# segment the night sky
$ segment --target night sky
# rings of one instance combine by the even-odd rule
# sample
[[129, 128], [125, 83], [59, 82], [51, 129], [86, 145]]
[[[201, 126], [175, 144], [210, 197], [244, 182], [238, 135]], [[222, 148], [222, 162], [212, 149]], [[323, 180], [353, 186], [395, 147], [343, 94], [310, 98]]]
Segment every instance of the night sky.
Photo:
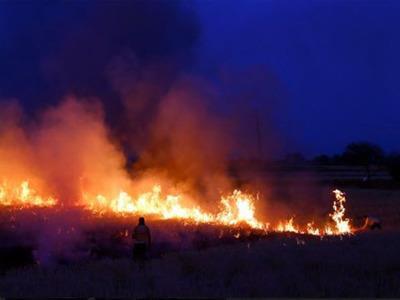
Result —
[[[209, 65], [234, 65], [243, 67], [253, 64], [260, 64], [275, 74], [288, 93], [278, 109], [278, 125], [296, 149], [300, 149], [306, 153], [313, 154], [325, 152], [330, 153], [340, 151], [350, 141], [366, 140], [380, 144], [388, 151], [400, 149], [400, 142], [398, 138], [400, 131], [400, 54], [400, 1], [279, 1], [215, 1], [201, 2], [199, 10], [203, 26], [203, 34], [199, 51], [205, 72]], [[258, 104], [268, 106], [268, 103]]]
[[[13, 2], [2, 1], [0, 5], [0, 98], [18, 98], [29, 109], [34, 110], [55, 102], [67, 91], [113, 99], [117, 96], [107, 87], [105, 72], [108, 62], [117, 54], [128, 49], [134, 51], [140, 65], [150, 61], [167, 59], [174, 62], [175, 67], [172, 73], [191, 72], [204, 77], [217, 86], [223, 86], [224, 74], [231, 72], [246, 78], [247, 70], [260, 70], [267, 74], [257, 84], [266, 90], [262, 95], [249, 100], [249, 106], [261, 113], [264, 126], [270, 126], [280, 137], [283, 152], [300, 151], [310, 156], [322, 153], [340, 152], [348, 142], [366, 140], [379, 144], [387, 151], [400, 150], [398, 135], [400, 128], [399, 114], [400, 110], [400, 1], [338, 1], [254, 1], [198, 1], [173, 1], [148, 2], [144, 1], [114, 2], [113, 8], [98, 1], [66, 2], [57, 1]], [[228, 105], [226, 97], [222, 97], [218, 106]]]

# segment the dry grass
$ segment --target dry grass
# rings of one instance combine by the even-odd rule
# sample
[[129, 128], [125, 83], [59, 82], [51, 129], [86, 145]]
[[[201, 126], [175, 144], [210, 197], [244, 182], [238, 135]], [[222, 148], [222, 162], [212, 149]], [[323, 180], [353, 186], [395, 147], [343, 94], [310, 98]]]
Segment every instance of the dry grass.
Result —
[[347, 188], [345, 190], [348, 197], [348, 203], [349, 213], [353, 216], [357, 216], [370, 215], [378, 217], [382, 220], [383, 226], [387, 229], [396, 230], [400, 230], [400, 190], [388, 190], [366, 189]]
[[135, 264], [128, 259], [104, 260], [77, 265], [61, 266], [50, 268], [30, 268], [10, 271], [0, 279], [0, 296], [15, 297], [88, 296], [111, 297], [139, 297], [146, 296], [159, 297], [188, 296], [223, 297], [230, 296], [343, 297], [400, 297], [400, 244], [399, 235], [395, 233], [371, 233], [350, 238], [338, 239], [307, 239], [303, 245], [298, 239], [279, 236], [252, 243], [242, 243], [232, 246], [222, 246], [201, 251], [190, 251], [170, 254], [158, 259], [151, 260], [147, 265], [145, 272], [140, 272]]

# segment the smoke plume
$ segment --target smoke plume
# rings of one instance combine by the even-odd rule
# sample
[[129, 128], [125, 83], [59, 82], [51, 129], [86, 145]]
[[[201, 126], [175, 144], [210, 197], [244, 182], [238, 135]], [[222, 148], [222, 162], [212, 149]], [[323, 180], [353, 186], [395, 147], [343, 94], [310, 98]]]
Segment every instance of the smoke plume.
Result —
[[[86, 204], [86, 199], [115, 199], [122, 191], [132, 194], [147, 191], [153, 184], [161, 184], [165, 190], [179, 192], [203, 207], [215, 208], [221, 194], [232, 190], [236, 185], [228, 174], [228, 159], [238, 153], [261, 159], [275, 146], [274, 130], [268, 131], [270, 120], [263, 128], [263, 135], [271, 138], [254, 143], [257, 137], [252, 135], [259, 119], [251, 114], [262, 109], [253, 104], [265, 100], [273, 107], [281, 97], [279, 87], [274, 77], [257, 70], [236, 78], [224, 76], [216, 85], [189, 73], [199, 30], [197, 19], [191, 8], [180, 1], [165, 1], [75, 2], [54, 1], [50, 2], [3, 2], [0, 6], [5, 22], [10, 26], [9, 39], [13, 42], [0, 49], [0, 62], [4, 62], [3, 71], [8, 76], [0, 79], [0, 96], [19, 100], [2, 101], [0, 109], [0, 180], [3, 185], [16, 186], [25, 181], [24, 189], [30, 187], [33, 194], [37, 193], [57, 199], [59, 208]], [[38, 228], [39, 234], [36, 256], [43, 263], [51, 261], [59, 252], [74, 253], [74, 246], [83, 238], [81, 214], [67, 214], [48, 219], [45, 227]]]

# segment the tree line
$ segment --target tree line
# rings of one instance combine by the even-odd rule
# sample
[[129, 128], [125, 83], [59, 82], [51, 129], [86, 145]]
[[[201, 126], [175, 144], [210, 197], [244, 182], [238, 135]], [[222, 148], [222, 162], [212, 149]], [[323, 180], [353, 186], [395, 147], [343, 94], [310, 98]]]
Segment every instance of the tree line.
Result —
[[369, 182], [371, 175], [371, 166], [378, 166], [386, 169], [393, 179], [400, 182], [400, 153], [385, 153], [380, 146], [369, 142], [354, 142], [347, 145], [342, 153], [330, 156], [325, 154], [319, 155], [312, 159], [312, 163], [318, 165], [344, 165], [359, 166], [365, 168], [366, 174], [366, 178]]

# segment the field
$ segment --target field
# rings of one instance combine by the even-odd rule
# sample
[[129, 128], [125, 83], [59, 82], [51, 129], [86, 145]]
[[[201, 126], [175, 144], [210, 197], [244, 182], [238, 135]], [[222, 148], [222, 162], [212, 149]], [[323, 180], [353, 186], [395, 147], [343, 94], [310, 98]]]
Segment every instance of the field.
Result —
[[[0, 296], [13, 297], [91, 296], [106, 297], [240, 297], [400, 297], [400, 191], [395, 189], [368, 189], [348, 186], [343, 188], [348, 197], [348, 213], [356, 225], [361, 224], [360, 215], [374, 215], [382, 220], [383, 229], [341, 237], [327, 237], [323, 238], [288, 234], [272, 234], [256, 239], [240, 239], [194, 247], [171, 248], [167, 251], [160, 251], [149, 260], [142, 271], [129, 257], [103, 258], [67, 264], [57, 264], [45, 267], [31, 266], [9, 270], [0, 275]], [[331, 186], [313, 184], [306, 188], [302, 185], [291, 185], [290, 192], [323, 194], [330, 191]], [[182, 235], [179, 244], [196, 234], [192, 229], [188, 236]], [[156, 232], [161, 224], [154, 225]]]
[[3, 296], [28, 296], [39, 297], [62, 296], [141, 297], [145, 296], [158, 297], [186, 297], [190, 296], [211, 297], [237, 296], [246, 297], [261, 296], [314, 297], [400, 297], [400, 259], [399, 255], [400, 246], [399, 235], [394, 233], [372, 233], [356, 237], [323, 241], [292, 238], [277, 237], [252, 243], [239, 243], [235, 245], [215, 247], [200, 251], [185, 251], [168, 254], [161, 258], [150, 260], [143, 273], [130, 259], [107, 259], [89, 263], [49, 268], [30, 268], [11, 271], [1, 277], [0, 290]]

